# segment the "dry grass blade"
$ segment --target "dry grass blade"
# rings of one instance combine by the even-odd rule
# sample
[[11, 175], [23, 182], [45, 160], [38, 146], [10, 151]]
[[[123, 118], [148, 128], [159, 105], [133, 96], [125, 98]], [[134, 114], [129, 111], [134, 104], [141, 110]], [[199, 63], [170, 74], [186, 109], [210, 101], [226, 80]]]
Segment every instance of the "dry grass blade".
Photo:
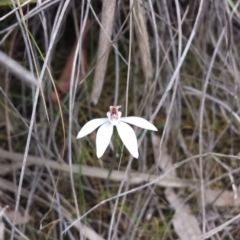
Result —
[[[27, 1], [23, 1], [25, 2], [21, 4], [21, 5], [16, 8], [15, 8], [7, 14], [0, 18], [0, 21], [2, 21], [12, 14], [13, 13], [18, 10], [32, 1], [33, 0], [29, 0]], [[1, 7], [1, 3], [0, 1], [0, 5]]]
[[13, 74], [20, 80], [24, 82], [28, 85], [33, 86], [38, 86], [38, 82], [36, 78], [28, 71], [17, 62], [11, 58], [7, 56], [4, 52], [0, 51], [0, 64], [6, 68], [7, 69]]
[[[104, 179], [108, 179], [116, 181], [123, 181], [129, 184], [139, 184], [145, 182], [150, 182], [154, 181], [159, 177], [156, 175], [151, 175], [143, 173], [133, 172], [124, 178], [125, 172], [121, 171], [113, 170], [109, 178], [109, 171], [101, 168], [82, 165], [81, 168], [82, 175], [97, 178]], [[21, 162], [24, 154], [18, 153], [14, 153], [0, 149], [0, 153], [1, 159], [9, 159], [15, 162], [10, 166], [1, 166], [0, 171], [0, 175], [3, 175], [15, 169], [15, 170], [21, 167]], [[28, 155], [27, 166], [35, 165], [44, 166], [48, 166], [53, 169], [65, 171], [69, 172], [70, 170], [69, 165], [63, 163], [59, 163], [55, 161], [48, 159], [44, 159]], [[173, 177], [168, 178], [164, 178], [157, 182], [156, 181], [156, 185], [167, 187], [181, 188], [186, 187], [190, 187], [195, 188], [196, 182], [194, 181], [186, 180]], [[79, 174], [79, 165], [73, 165], [71, 169], [73, 173]]]
[[146, 80], [147, 80], [153, 76], [153, 72], [151, 59], [149, 41], [148, 33], [146, 23], [145, 13], [142, 6], [143, 5], [143, 1], [141, 0], [139, 1], [135, 1], [134, 6], [133, 4], [134, 28], [138, 42], [138, 46], [140, 53], [141, 62], [144, 75]]
[[3, 221], [3, 216], [5, 212], [5, 210], [9, 207], [7, 206], [6, 206], [3, 208], [0, 207], [0, 240], [4, 240], [4, 231], [5, 227]]
[[116, 0], [110, 0], [112, 1], [104, 0], [103, 3], [102, 8], [101, 27], [98, 45], [97, 59], [97, 63], [94, 76], [94, 80], [93, 87], [91, 95], [91, 99], [94, 104], [97, 104], [99, 98], [102, 91], [102, 87], [103, 87], [106, 70], [110, 47], [111, 47], [111, 42], [109, 39], [111, 38], [113, 25], [114, 21], [115, 12]]

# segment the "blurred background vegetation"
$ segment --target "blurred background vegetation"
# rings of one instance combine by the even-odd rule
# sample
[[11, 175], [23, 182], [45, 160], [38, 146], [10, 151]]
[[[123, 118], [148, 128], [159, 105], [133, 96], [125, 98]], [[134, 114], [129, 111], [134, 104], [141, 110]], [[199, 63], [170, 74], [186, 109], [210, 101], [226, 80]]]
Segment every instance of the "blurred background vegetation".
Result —
[[[0, 239], [87, 239], [91, 240], [170, 239], [239, 239], [240, 199], [239, 183], [240, 179], [240, 134], [239, 99], [240, 25], [239, 0], [210, 0], [114, 0], [86, 1], [66, 0], [0, 0], [0, 235]], [[97, 159], [95, 144], [96, 131], [81, 140], [76, 139], [77, 133], [89, 119], [105, 117], [110, 105], [122, 105], [122, 114], [142, 117], [154, 123], [159, 132], [153, 133], [134, 127], [139, 143], [139, 159], [134, 159], [122, 145], [116, 132], [102, 159]]]

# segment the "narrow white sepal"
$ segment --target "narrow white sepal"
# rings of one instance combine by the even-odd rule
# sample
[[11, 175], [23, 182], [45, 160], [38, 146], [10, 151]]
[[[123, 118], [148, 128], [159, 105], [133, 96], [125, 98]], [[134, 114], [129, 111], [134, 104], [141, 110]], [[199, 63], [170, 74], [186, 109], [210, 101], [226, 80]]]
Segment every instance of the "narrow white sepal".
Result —
[[154, 131], [158, 131], [156, 127], [153, 124], [146, 120], [140, 117], [135, 117], [131, 116], [133, 117], [122, 117], [120, 120], [127, 123], [134, 125], [141, 128], [150, 130]]
[[96, 140], [96, 144], [97, 156], [99, 159], [103, 155], [106, 149], [110, 142], [113, 131], [113, 126], [110, 122], [106, 122], [101, 126], [97, 132]]
[[139, 154], [138, 155], [138, 150], [137, 139], [135, 133], [131, 127], [127, 124], [123, 122], [120, 120], [116, 126], [117, 128], [118, 133], [122, 141], [126, 147], [133, 157], [138, 158]]
[[97, 128], [108, 121], [108, 118], [100, 118], [98, 119], [94, 119], [86, 123], [79, 132], [77, 136], [77, 140], [79, 138], [81, 138], [85, 136], [92, 132]]

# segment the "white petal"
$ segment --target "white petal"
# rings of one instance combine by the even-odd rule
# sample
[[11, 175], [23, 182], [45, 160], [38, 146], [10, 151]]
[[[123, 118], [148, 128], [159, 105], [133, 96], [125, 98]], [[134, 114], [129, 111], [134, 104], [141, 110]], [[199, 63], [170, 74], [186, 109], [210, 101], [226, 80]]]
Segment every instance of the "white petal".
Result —
[[99, 129], [97, 133], [96, 139], [97, 157], [100, 158], [104, 153], [106, 149], [110, 142], [113, 131], [113, 124], [112, 126], [111, 122], [106, 122], [108, 123], [103, 124]]
[[146, 120], [140, 117], [123, 117], [119, 120], [133, 125], [134, 125], [138, 127], [154, 131], [158, 131], [156, 127], [153, 124]]
[[93, 131], [100, 126], [108, 121], [108, 118], [98, 118], [100, 119], [95, 119], [91, 120], [85, 124], [79, 132], [77, 136], [77, 138], [81, 138], [87, 135]]
[[118, 133], [121, 139], [128, 150], [132, 155], [133, 157], [138, 158], [139, 154], [138, 155], [138, 150], [137, 139], [135, 133], [131, 127], [127, 124], [123, 122], [119, 121], [120, 122], [116, 125], [118, 132]]

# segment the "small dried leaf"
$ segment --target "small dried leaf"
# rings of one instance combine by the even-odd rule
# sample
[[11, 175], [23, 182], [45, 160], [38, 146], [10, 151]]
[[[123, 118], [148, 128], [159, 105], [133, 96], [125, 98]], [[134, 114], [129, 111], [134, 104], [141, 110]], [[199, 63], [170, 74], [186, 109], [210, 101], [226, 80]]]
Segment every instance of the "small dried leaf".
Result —
[[240, 198], [234, 199], [234, 192], [232, 191], [224, 191], [224, 192], [220, 190], [212, 190], [208, 189], [210, 190], [205, 190], [205, 199], [207, 204], [213, 204], [214, 206], [221, 207], [239, 206], [240, 206]]
[[[17, 211], [16, 218], [16, 225], [19, 225], [26, 224], [30, 221], [31, 217], [28, 215], [25, 217], [22, 213], [18, 212]], [[14, 215], [14, 211], [6, 211], [5, 214], [8, 219], [12, 222], [13, 222]]]
[[[198, 222], [194, 215], [190, 214], [189, 208], [187, 204], [185, 204], [183, 199], [176, 194], [172, 188], [167, 187], [165, 191], [165, 195], [171, 207], [175, 209], [175, 213], [173, 217], [172, 221], [174, 228], [180, 239], [185, 240], [190, 240], [196, 237], [201, 235], [201, 231], [199, 227]], [[170, 171], [168, 170], [173, 169], [170, 173], [172, 178], [177, 176], [176, 172], [173, 168], [174, 168], [171, 157], [167, 154], [167, 150], [165, 146], [159, 147], [161, 140], [156, 134], [152, 134], [152, 139], [153, 147], [154, 151], [155, 161], [158, 165], [160, 167], [165, 171]]]
[[167, 199], [171, 206], [175, 209], [175, 213], [173, 218], [172, 220], [174, 228], [180, 239], [184, 240], [188, 239], [189, 240], [193, 239], [196, 237], [201, 235], [201, 231], [199, 227], [197, 219], [191, 214], [188, 207], [185, 203], [184, 205], [184, 200], [175, 194], [173, 190], [169, 188], [168, 187], [165, 191], [165, 195]]

